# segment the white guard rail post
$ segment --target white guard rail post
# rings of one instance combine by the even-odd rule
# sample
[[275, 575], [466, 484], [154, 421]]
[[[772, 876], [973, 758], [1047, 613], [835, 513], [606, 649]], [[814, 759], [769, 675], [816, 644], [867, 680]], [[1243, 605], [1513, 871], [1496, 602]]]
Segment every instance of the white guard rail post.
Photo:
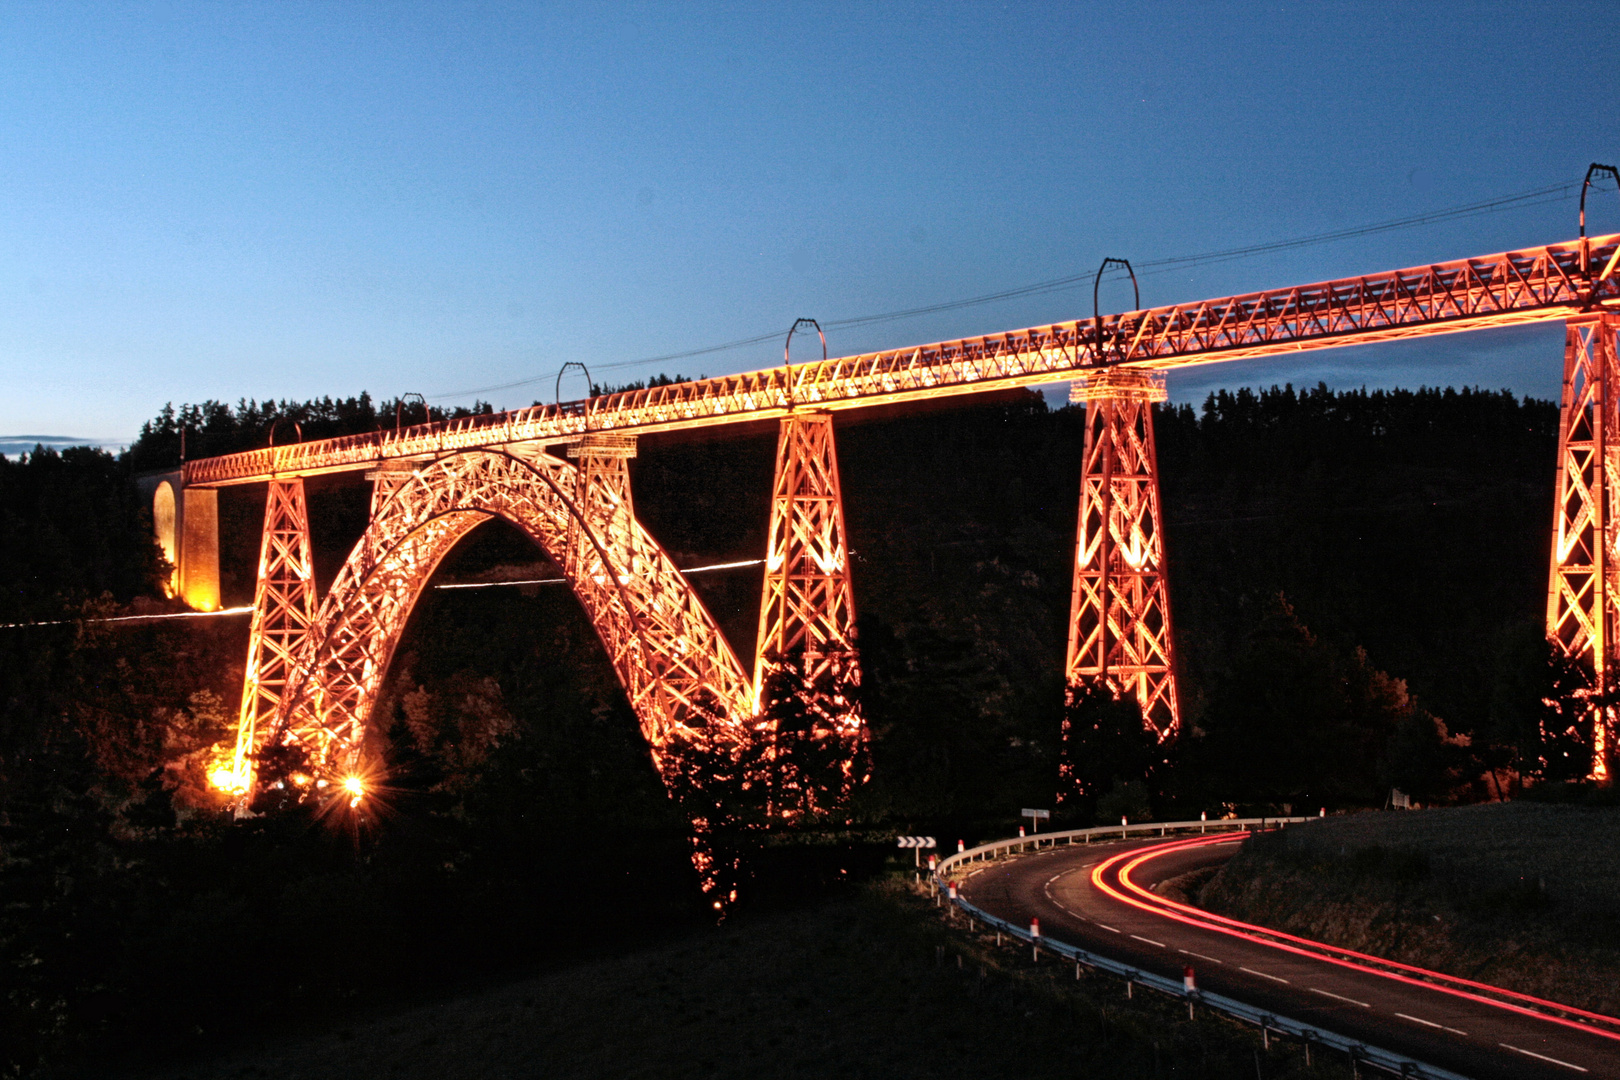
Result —
[[[1348, 1053], [1352, 1060], [1399, 1076], [1433, 1080], [1468, 1080], [1462, 1075], [1252, 1006], [1232, 998], [1195, 989], [1189, 991], [1180, 978], [1170, 979], [1062, 942], [1044, 932], [1037, 943], [1026, 926], [1019, 926], [986, 912], [959, 895], [950, 901], [972, 918], [998, 931], [1097, 970], [1105, 971], [1169, 996], [1206, 1006], [1269, 1031]], [[942, 860], [936, 873], [936, 886], [948, 881], [950, 871], [964, 864], [1045, 847], [1119, 839], [1122, 831], [1139, 836], [1165, 836], [1171, 833], [1246, 831], [1284, 824], [1298, 824], [1317, 819], [1306, 817], [1285, 817], [1166, 823], [1151, 823], [1072, 830], [1001, 840], [971, 848]]]

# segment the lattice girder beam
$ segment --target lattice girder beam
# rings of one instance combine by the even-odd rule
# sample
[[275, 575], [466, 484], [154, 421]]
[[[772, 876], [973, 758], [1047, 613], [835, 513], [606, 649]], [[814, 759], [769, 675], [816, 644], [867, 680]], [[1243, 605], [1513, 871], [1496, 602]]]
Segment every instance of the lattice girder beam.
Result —
[[[416, 600], [439, 563], [468, 532], [490, 516], [503, 516], [528, 534], [560, 566], [595, 627], [661, 770], [668, 777], [666, 754], [683, 747], [716, 748], [747, 741], [753, 705], [751, 684], [710, 616], [661, 548], [628, 513], [618, 517], [585, 508], [603, 506], [575, 467], [530, 446], [450, 455], [416, 468], [379, 503], [364, 537], [357, 543], [322, 604], [295, 682], [278, 718], [279, 739], [308, 753], [315, 779], [332, 783], [365, 772], [365, 731], [394, 650]], [[571, 530], [586, 541], [570, 551]]]
[[276, 479], [268, 483], [247, 659], [235, 748], [229, 765], [215, 770], [213, 780], [221, 789], [242, 792], [251, 785], [252, 759], [273, 727], [289, 682], [293, 677], [317, 610], [306, 494], [302, 478]]
[[1615, 708], [1608, 703], [1618, 688], [1615, 677], [1620, 671], [1620, 522], [1616, 521], [1615, 494], [1620, 491], [1620, 360], [1617, 355], [1620, 314], [1595, 312], [1567, 320], [1553, 534], [1547, 608], [1548, 640], [1564, 655], [1578, 662], [1590, 676], [1593, 702], [1589, 719], [1593, 756], [1591, 778], [1608, 780], [1616, 723]]
[[188, 486], [245, 483], [293, 474], [307, 475], [371, 467], [381, 461], [534, 441], [557, 444], [590, 432], [644, 433], [777, 418], [806, 407], [833, 410], [1061, 382], [1086, 377], [1112, 365], [1164, 369], [1485, 328], [1557, 320], [1603, 304], [1620, 304], [1620, 274], [1601, 275], [1620, 246], [1620, 236], [1610, 235], [1467, 259], [991, 334], [599, 396], [586, 401], [548, 405], [380, 432], [279, 446], [184, 463], [184, 481]]
[[1118, 369], [1090, 379], [1072, 395], [1086, 404], [1086, 426], [1065, 680], [1070, 688], [1100, 683], [1116, 697], [1131, 696], [1141, 708], [1144, 723], [1162, 743], [1179, 731], [1179, 712], [1174, 665], [1151, 404], [1165, 399], [1162, 380], [1145, 373]]
[[781, 419], [754, 666], [754, 697], [761, 708], [787, 708], [806, 729], [801, 738], [820, 745], [815, 767], [805, 763], [787, 745], [788, 734], [779, 730], [781, 715], [767, 718], [783, 752], [776, 775], [777, 810], [785, 815], [827, 810], [842, 802], [865, 775], [866, 728], [858, 700], [860, 677], [855, 606], [831, 413], [797, 412]]

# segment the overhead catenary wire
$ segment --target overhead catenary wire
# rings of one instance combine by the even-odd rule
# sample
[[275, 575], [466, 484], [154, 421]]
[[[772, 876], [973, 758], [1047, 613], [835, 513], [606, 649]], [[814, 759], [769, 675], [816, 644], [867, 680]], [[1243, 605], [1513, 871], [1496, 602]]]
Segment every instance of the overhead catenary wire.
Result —
[[[65, 619], [0, 624], [0, 629], [74, 625], [80, 623], [94, 624], [233, 616], [253, 613], [253, 605], [247, 605], [208, 611], [173, 612], [90, 618], [81, 620]], [[433, 587], [440, 590], [475, 589], [508, 586], [542, 585], [566, 583], [566, 577], [540, 579], [504, 580], [485, 582], [439, 584]], [[762, 565], [765, 559], [753, 559], [706, 565], [678, 570], [683, 576], [695, 574]]]
[[[1484, 215], [1563, 202], [1575, 198], [1581, 184], [1563, 183], [1381, 222], [1192, 255], [1168, 257], [1136, 263], [1142, 276], [1152, 276], [1201, 266]], [[1071, 289], [1094, 280], [1092, 272], [1061, 277], [1001, 291], [921, 306], [824, 322], [826, 329], [866, 326]], [[782, 339], [785, 330], [772, 331], [700, 348], [639, 359], [601, 364], [597, 370], [620, 370], [697, 358]], [[432, 395], [436, 401], [522, 388], [552, 378], [554, 372], [505, 383]]]

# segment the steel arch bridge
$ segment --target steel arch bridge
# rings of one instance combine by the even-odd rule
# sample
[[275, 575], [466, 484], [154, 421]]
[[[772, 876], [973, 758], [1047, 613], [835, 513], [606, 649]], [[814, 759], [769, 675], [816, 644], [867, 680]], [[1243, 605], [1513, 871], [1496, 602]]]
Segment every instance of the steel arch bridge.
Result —
[[[184, 462], [181, 480], [187, 506], [227, 484], [269, 484], [238, 741], [214, 782], [240, 794], [253, 788], [256, 757], [272, 747], [297, 749], [309, 762], [298, 782], [361, 800], [366, 792], [365, 729], [399, 635], [428, 576], [461, 537], [491, 515], [512, 520], [558, 563], [599, 633], [670, 792], [689, 796], [698, 834], [717, 825], [732, 798], [755, 799], [778, 818], [837, 808], [865, 775], [854, 609], [832, 419], [846, 409], [1066, 381], [1087, 409], [1066, 669], [1069, 688], [1097, 684], [1139, 703], [1146, 727], [1161, 741], [1176, 737], [1180, 720], [1150, 405], [1164, 399], [1163, 372], [1177, 367], [1536, 322], [1566, 323], [1561, 427], [1546, 626], [1549, 640], [1589, 673], [1587, 728], [1595, 778], [1609, 776], [1620, 653], [1620, 517], [1613, 509], [1620, 484], [1620, 234], [1438, 264], [601, 396], [581, 401]], [[781, 421], [758, 639], [751, 676], [664, 551], [635, 518], [627, 467], [638, 434], [764, 420]], [[316, 605], [303, 477], [364, 469], [374, 484], [371, 521], [324, 601]], [[792, 695], [808, 725], [782, 731], [768, 696]], [[795, 762], [814, 757], [834, 763], [826, 775], [808, 775]], [[217, 584], [196, 596], [217, 605]], [[826, 754], [795, 755], [807, 742]]]

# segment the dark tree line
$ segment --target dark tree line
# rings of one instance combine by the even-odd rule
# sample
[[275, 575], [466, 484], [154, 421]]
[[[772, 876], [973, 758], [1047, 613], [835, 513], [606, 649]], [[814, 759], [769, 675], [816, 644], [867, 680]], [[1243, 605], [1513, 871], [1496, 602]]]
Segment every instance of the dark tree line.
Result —
[[[1175, 746], [1151, 745], [1130, 706], [1084, 693], [1066, 709], [1062, 674], [1084, 415], [1022, 391], [891, 415], [840, 417], [838, 436], [861, 637], [861, 703], [871, 727], [871, 781], [856, 790], [831, 877], [863, 851], [851, 837], [918, 831], [970, 839], [1010, 829], [1021, 806], [1052, 806], [1065, 720], [1081, 790], [1061, 808], [1076, 820], [1249, 808], [1378, 805], [1395, 785], [1427, 801], [1485, 798], [1584, 773], [1571, 698], [1580, 674], [1553, 662], [1541, 637], [1557, 408], [1489, 391], [1348, 392], [1282, 389], [1221, 395], [1156, 413], [1185, 735]], [[295, 1016], [376, 994], [448, 963], [465, 972], [528, 963], [566, 946], [545, 928], [576, 897], [607, 924], [696, 916], [687, 839], [592, 629], [565, 588], [429, 591], [419, 603], [384, 687], [375, 736], [391, 770], [380, 815], [352, 834], [316, 827], [305, 809], [238, 823], [209, 805], [199, 774], [209, 744], [232, 726], [245, 649], [245, 620], [0, 630], [0, 951], [0, 965], [17, 992], [0, 1003], [0, 1044], [13, 1071], [138, 1041], [229, 1028], [235, 1015]], [[162, 568], [132, 474], [175, 462], [184, 426], [188, 456], [261, 446], [297, 421], [307, 439], [392, 425], [392, 408], [362, 397], [335, 402], [184, 406], [158, 416], [124, 458], [77, 450], [0, 463], [5, 619], [107, 615], [153, 599]], [[760, 557], [765, 540], [775, 432], [753, 428], [734, 435], [651, 435], [632, 466], [637, 512], [683, 566]], [[310, 483], [318, 577], [327, 582], [365, 523], [365, 488], [340, 476]], [[477, 530], [442, 571], [449, 576], [553, 576], [526, 538], [497, 522]], [[758, 615], [757, 569], [691, 578], [741, 656], [750, 657]], [[227, 570], [253, 565], [263, 489], [221, 493]], [[274, 964], [224, 997], [215, 992], [220, 956], [332, 956], [320, 969]], [[633, 859], [594, 860], [604, 836]], [[245, 603], [252, 581], [239, 572], [226, 599]]]

